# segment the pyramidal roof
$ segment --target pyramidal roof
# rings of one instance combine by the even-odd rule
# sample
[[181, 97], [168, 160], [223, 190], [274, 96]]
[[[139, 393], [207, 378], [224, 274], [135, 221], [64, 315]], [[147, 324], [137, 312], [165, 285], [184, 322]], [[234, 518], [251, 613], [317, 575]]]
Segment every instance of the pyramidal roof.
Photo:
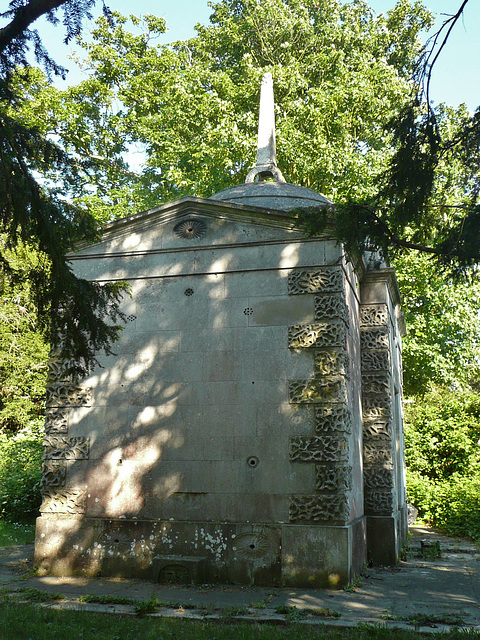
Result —
[[308, 188], [286, 183], [276, 161], [276, 148], [273, 79], [271, 73], [265, 73], [262, 82], [260, 96], [259, 118], [256, 166], [250, 170], [243, 185], [236, 186], [222, 191], [210, 197], [209, 199], [222, 201], [283, 211], [307, 207], [331, 205], [331, 201], [320, 194]]

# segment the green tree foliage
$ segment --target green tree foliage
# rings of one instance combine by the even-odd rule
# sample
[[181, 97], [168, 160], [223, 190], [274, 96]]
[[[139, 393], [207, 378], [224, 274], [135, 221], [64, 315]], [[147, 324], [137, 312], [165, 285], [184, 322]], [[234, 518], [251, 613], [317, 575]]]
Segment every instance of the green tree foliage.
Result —
[[[24, 113], [27, 122], [42, 122], [43, 130], [59, 137], [65, 149], [98, 161], [92, 181], [79, 183], [75, 196], [95, 210], [100, 219], [121, 216], [185, 194], [205, 196], [243, 181], [249, 168], [254, 165], [259, 87], [263, 72], [272, 71], [275, 83], [278, 153], [283, 174], [291, 182], [315, 188], [335, 200], [366, 197], [374, 194], [376, 177], [382, 172], [389, 157], [387, 124], [409, 97], [409, 80], [419, 48], [418, 33], [430, 23], [430, 16], [420, 3], [402, 0], [387, 16], [375, 17], [366, 3], [331, 0], [263, 0], [223, 0], [212, 6], [211, 25], [197, 27], [198, 37], [168, 45], [156, 45], [155, 38], [165, 30], [164, 20], [149, 16], [131, 21], [142, 33], [134, 35], [127, 30], [127, 19], [118, 14], [99, 20], [91, 42], [82, 43], [87, 56], [83, 64], [91, 76], [81, 84], [64, 92], [54, 92], [39, 81], [30, 89], [35, 99]], [[140, 178], [128, 174], [121, 157], [129, 143], [142, 145], [146, 155], [146, 166]]]
[[406, 395], [423, 395], [433, 384], [458, 389], [480, 390], [480, 279], [474, 275], [468, 280], [456, 281], [439, 271], [434, 261], [426, 255], [411, 251], [397, 257], [394, 262], [402, 298], [402, 308], [406, 318], [407, 332], [403, 345], [404, 387]]
[[79, 34], [82, 20], [95, 0], [72, 1], [44, 0], [12, 1], [1, 17], [10, 21], [0, 29], [0, 231], [2, 238], [0, 245], [0, 271], [12, 283], [18, 282], [25, 274], [11, 258], [18, 246], [27, 246], [42, 257], [42, 267], [27, 272], [32, 284], [30, 291], [36, 308], [38, 326], [50, 338], [55, 338], [65, 357], [75, 360], [78, 373], [84, 373], [95, 361], [95, 351], [103, 348], [109, 351], [111, 342], [117, 337], [123, 316], [119, 308], [122, 286], [118, 284], [101, 285], [76, 278], [65, 260], [66, 253], [76, 240], [97, 238], [97, 224], [94, 218], [67, 199], [66, 177], [71, 181], [80, 181], [88, 170], [88, 164], [70, 156], [58, 145], [41, 133], [36, 123], [28, 123], [19, 116], [31, 96], [16, 91], [12, 80], [18, 65], [25, 66], [28, 46], [33, 43], [37, 61], [44, 64], [48, 72], [63, 73], [62, 69], [50, 59], [36, 31], [29, 28], [36, 18], [46, 13], [51, 22], [58, 21], [55, 11], [63, 4], [66, 41]]
[[[38, 329], [36, 309], [32, 301], [29, 279], [14, 286], [5, 276], [1, 284], [0, 307], [0, 432], [16, 432], [29, 426], [40, 419], [43, 413], [43, 400], [47, 368], [48, 347]], [[38, 266], [37, 256], [24, 250], [17, 257], [17, 262], [21, 263], [21, 270], [25, 273]]]
[[480, 468], [480, 395], [469, 391], [453, 391], [447, 388], [437, 386], [428, 391], [421, 400], [405, 403], [406, 460], [409, 469], [413, 472], [435, 481], [448, 479], [455, 475], [466, 476]]

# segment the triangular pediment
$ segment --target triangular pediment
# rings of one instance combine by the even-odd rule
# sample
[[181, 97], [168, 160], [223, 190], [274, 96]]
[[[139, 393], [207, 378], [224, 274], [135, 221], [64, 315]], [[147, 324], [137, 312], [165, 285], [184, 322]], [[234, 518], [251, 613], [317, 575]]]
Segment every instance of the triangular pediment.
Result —
[[88, 257], [107, 255], [131, 255], [162, 251], [175, 251], [220, 246], [281, 241], [303, 237], [302, 232], [295, 228], [295, 218], [284, 213], [263, 208], [193, 197], [185, 197], [132, 216], [121, 219], [105, 225], [102, 232], [102, 238], [99, 242], [89, 245], [79, 246], [70, 256], [73, 260]]

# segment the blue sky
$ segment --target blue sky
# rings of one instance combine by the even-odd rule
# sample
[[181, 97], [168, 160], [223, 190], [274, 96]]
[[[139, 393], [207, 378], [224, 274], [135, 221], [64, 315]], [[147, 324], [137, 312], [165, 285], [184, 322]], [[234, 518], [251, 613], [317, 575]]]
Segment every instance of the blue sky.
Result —
[[[438, 63], [432, 82], [431, 92], [434, 102], [446, 102], [455, 106], [464, 101], [471, 110], [480, 105], [480, 15], [480, 1], [470, 0], [466, 7], [463, 20], [458, 23]], [[211, 11], [207, 0], [178, 0], [174, 2], [163, 0], [137, 0], [134, 4], [129, 0], [110, 0], [106, 3], [112, 8], [124, 14], [134, 13], [139, 16], [150, 13], [166, 17], [168, 30], [164, 42], [195, 36], [194, 26], [198, 23], [204, 24], [208, 22]], [[49, 51], [57, 61], [71, 69], [68, 80], [71, 85], [82, 78], [74, 69], [74, 64], [66, 58], [75, 45], [66, 48], [61, 42], [62, 34], [61, 29], [38, 24], [39, 30]], [[442, 14], [452, 15], [461, 4], [461, 0], [424, 0], [424, 4], [437, 15], [439, 22], [443, 20]], [[388, 11], [396, 4], [395, 0], [370, 0], [369, 5], [378, 13]], [[97, 14], [100, 10], [100, 1], [98, 5]]]

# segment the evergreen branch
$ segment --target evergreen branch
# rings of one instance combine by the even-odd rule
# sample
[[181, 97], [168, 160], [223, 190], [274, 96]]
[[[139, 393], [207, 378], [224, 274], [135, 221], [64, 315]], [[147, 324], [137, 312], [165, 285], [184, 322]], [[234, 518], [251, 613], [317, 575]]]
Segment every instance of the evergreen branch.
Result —
[[26, 5], [16, 8], [14, 11], [13, 19], [4, 27], [0, 29], [0, 53], [4, 51], [8, 46], [12, 44], [14, 40], [22, 36], [23, 32], [27, 30], [31, 24], [44, 14], [48, 13], [64, 4], [68, 0], [30, 0]]

